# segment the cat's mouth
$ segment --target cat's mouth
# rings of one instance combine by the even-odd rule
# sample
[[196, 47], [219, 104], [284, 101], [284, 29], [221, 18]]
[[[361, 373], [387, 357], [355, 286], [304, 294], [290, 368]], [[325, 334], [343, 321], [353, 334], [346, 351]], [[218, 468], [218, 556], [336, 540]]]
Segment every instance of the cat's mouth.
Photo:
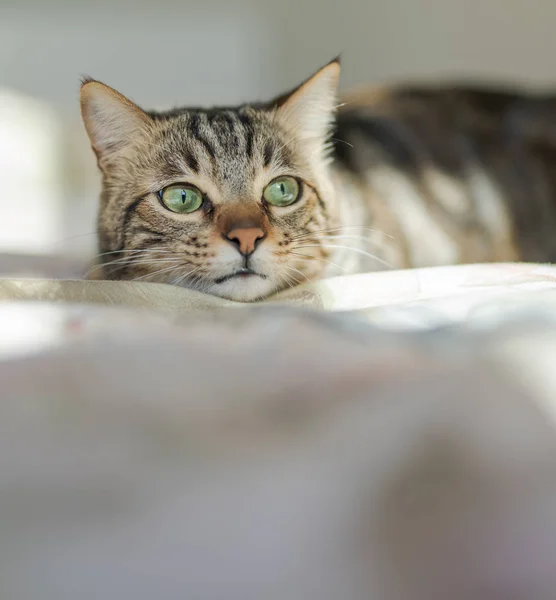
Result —
[[227, 281], [234, 279], [249, 279], [253, 277], [258, 277], [263, 279], [267, 279], [265, 275], [258, 273], [253, 270], [249, 268], [242, 268], [238, 270], [225, 276], [219, 278], [215, 280], [215, 284], [221, 284]]

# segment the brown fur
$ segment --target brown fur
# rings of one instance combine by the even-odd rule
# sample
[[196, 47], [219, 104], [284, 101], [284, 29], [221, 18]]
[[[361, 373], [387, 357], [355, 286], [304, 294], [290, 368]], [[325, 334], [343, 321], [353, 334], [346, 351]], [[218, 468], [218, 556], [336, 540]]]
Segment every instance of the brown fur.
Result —
[[[315, 277], [379, 269], [490, 261], [552, 261], [556, 256], [556, 180], [551, 166], [556, 157], [556, 128], [550, 121], [556, 110], [556, 101], [550, 97], [534, 97], [520, 91], [489, 90], [455, 85], [369, 88], [347, 96], [335, 118], [332, 163], [329, 142], [340, 63], [335, 60], [293, 91], [269, 103], [217, 109], [180, 109], [163, 113], [145, 112], [117, 92], [93, 80], [85, 80], [82, 90], [82, 113], [104, 178], [99, 217], [99, 264], [92, 275], [113, 279], [142, 279], [183, 285], [236, 300], [253, 300]], [[198, 212], [183, 215], [169, 212], [156, 196], [164, 187], [183, 182], [199, 187], [206, 199]], [[303, 184], [301, 199], [288, 208], [277, 208], [264, 203], [263, 190], [275, 177], [294, 176]], [[247, 227], [260, 229], [265, 237], [247, 258], [226, 234]], [[255, 275], [233, 276], [242, 269], [250, 269]]]
[[[217, 110], [187, 109], [163, 113], [146, 113], [111, 89], [95, 81], [87, 80], [82, 89], [83, 116], [103, 175], [103, 188], [99, 217], [99, 243], [103, 276], [112, 279], [141, 279], [182, 284], [238, 300], [252, 300], [319, 274], [329, 252], [323, 243], [327, 229], [334, 223], [330, 209], [332, 189], [324, 158], [339, 66], [334, 62], [324, 68], [330, 81], [321, 86], [322, 71], [316, 81], [307, 82], [279, 103]], [[176, 183], [189, 183], [200, 189], [207, 198], [202, 208], [193, 214], [177, 214], [164, 209], [156, 194], [165, 187]], [[302, 181], [302, 197], [293, 206], [281, 208], [266, 205], [262, 198], [263, 189], [275, 178], [287, 175]], [[226, 237], [226, 232], [247, 226], [262, 228], [266, 237], [252, 257], [244, 258]], [[307, 95], [312, 105], [315, 85], [324, 98], [321, 117], [304, 128]], [[241, 268], [252, 268], [259, 275], [218, 282]]]
[[[453, 260], [440, 260], [436, 263], [429, 257], [424, 264], [415, 251], [399, 252], [402, 257], [394, 266], [424, 266], [432, 264], [519, 260], [551, 262], [556, 258], [556, 181], [553, 167], [556, 156], [556, 129], [552, 123], [556, 110], [556, 97], [530, 94], [518, 89], [443, 84], [439, 85], [403, 86], [362, 90], [346, 97], [344, 106], [338, 116], [336, 158], [340, 171], [356, 177], [360, 183], [363, 200], [371, 214], [380, 203], [386, 203], [390, 216], [399, 198], [377, 198], [376, 172], [387, 170], [392, 180], [403, 180], [414, 201], [428, 216], [431, 229], [422, 231], [420, 239], [406, 230], [392, 245], [419, 247], [427, 243], [426, 238], [436, 229], [452, 242], [455, 249]], [[377, 219], [370, 217], [375, 227], [382, 228], [379, 214]]]

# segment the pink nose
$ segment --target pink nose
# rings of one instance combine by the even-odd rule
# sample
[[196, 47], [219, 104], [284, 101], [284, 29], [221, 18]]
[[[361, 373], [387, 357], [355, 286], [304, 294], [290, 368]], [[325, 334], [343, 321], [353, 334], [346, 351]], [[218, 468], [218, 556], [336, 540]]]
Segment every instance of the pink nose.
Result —
[[236, 228], [228, 232], [225, 236], [228, 240], [238, 247], [240, 253], [247, 256], [253, 253], [260, 242], [264, 239], [265, 235], [264, 231], [262, 229], [255, 227], [251, 227], [249, 228]]

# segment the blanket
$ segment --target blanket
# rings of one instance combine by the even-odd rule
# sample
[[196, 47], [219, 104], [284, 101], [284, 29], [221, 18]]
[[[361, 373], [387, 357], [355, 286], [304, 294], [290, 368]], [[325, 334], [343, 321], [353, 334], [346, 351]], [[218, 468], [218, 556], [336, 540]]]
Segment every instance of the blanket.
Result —
[[96, 282], [15, 278], [0, 280], [0, 527], [0, 597], [32, 600], [119, 598], [210, 599], [375, 600], [487, 600], [503, 597], [543, 600], [556, 597], [556, 438], [554, 430], [556, 386], [556, 268], [542, 265], [508, 264], [453, 267], [342, 277], [293, 289], [257, 304], [237, 304], [174, 287], [136, 282]]

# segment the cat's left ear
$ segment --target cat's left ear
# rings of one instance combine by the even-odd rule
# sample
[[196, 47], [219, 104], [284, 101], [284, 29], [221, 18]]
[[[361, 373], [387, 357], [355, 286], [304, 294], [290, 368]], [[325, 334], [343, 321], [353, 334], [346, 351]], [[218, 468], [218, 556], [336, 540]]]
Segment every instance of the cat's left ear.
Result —
[[293, 91], [277, 100], [277, 115], [285, 124], [301, 134], [300, 136], [308, 140], [322, 141], [327, 138], [334, 119], [334, 114], [336, 109], [340, 71], [340, 61], [339, 56], [322, 68]]
[[80, 98], [82, 117], [93, 148], [101, 164], [103, 160], [119, 152], [138, 136], [148, 129], [152, 121], [150, 117], [140, 108], [130, 100], [112, 88], [100, 82], [90, 79], [85, 79], [81, 87]]

